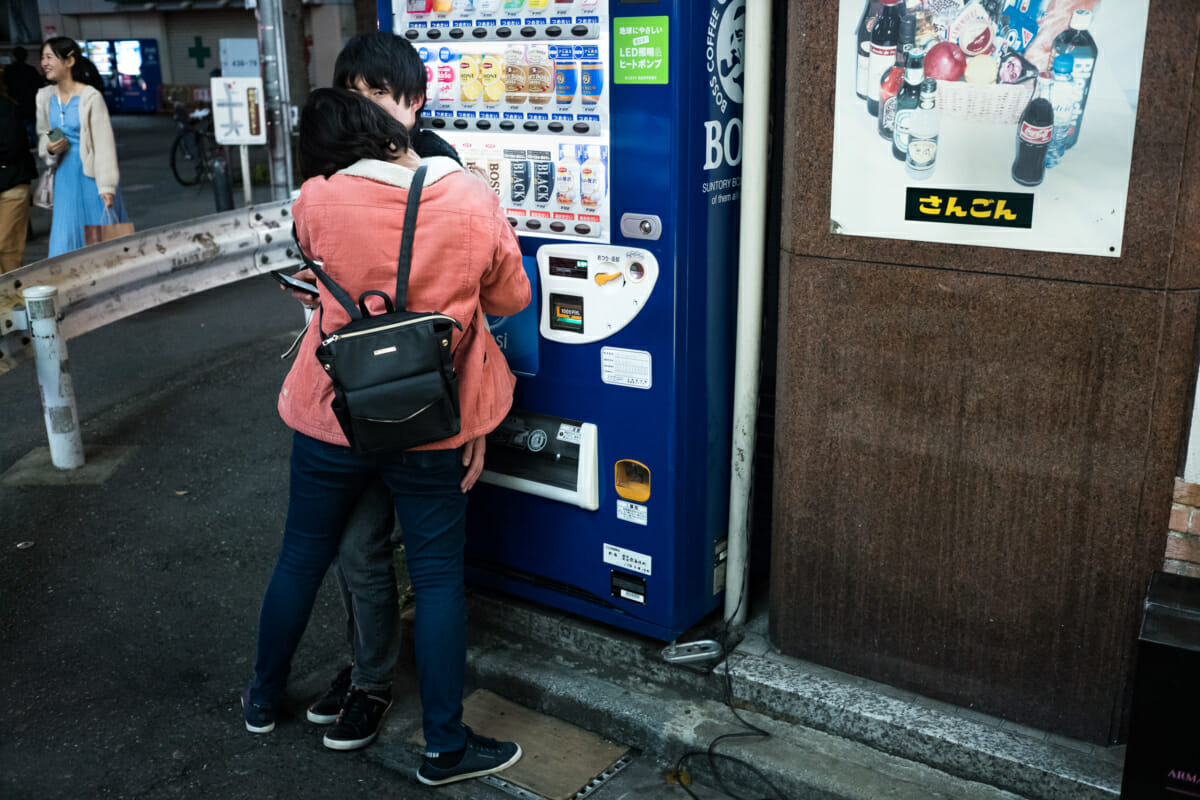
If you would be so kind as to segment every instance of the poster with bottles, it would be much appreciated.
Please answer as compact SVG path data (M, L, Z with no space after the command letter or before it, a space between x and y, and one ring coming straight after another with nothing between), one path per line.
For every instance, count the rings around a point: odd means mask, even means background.
M607 3L599 0L396 0L393 5L394 30L414 44L426 67L427 101L422 122L457 149L464 165L483 174L499 197L511 225L523 235L608 241L611 235L608 195L609 140L609 39Z
M1120 257L1149 0L839 0L831 214L831 231L848 235Z

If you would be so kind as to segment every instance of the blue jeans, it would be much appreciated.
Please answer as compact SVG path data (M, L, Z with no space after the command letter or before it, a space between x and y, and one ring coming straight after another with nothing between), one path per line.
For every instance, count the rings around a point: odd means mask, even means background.
M345 523L371 477L378 474L389 489L404 536L409 571L415 594L415 646L424 735L429 753L458 750L465 745L465 730L461 723L466 644L466 608L463 569L467 496L458 489L463 472L459 450L407 451L377 456L356 455L350 448L326 443L296 432L293 441L289 508L281 552L265 594L260 617L255 675L250 687L250 700L257 705L276 706L283 695L293 655L309 619L323 577L336 556Z

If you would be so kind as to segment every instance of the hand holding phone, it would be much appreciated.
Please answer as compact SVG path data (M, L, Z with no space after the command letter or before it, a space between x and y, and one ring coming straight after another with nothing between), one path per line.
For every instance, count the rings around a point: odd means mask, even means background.
M57 155L69 148L70 144L61 128L53 128L47 135L48 143L46 147L47 152L53 155Z
M271 273L283 288L287 289L293 292L299 292L312 297L308 298L315 302L318 296L318 288L315 284L301 280L277 270L272 270Z

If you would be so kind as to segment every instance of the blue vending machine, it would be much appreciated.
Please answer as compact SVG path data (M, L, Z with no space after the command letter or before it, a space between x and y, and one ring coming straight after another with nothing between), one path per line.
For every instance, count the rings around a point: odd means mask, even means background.
M380 0L380 26L411 41L427 64L428 98L424 120L486 174L520 237L535 300L523 314L488 320L518 379L513 412L489 438L483 482L473 491L469 514L468 578L473 582L660 639L671 641L717 608L723 597L729 476L741 136L742 58L745 0Z
M156 112L159 105L158 92L161 81L161 70L157 39L125 39L114 41L116 88L119 109L123 111Z

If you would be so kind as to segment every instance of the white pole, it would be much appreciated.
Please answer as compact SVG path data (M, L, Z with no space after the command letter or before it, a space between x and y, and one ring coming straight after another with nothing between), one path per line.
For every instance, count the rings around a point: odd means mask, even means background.
M253 195L250 169L249 150L247 145L240 145L240 162L245 205L249 206L253 204Z
M52 463L58 469L74 469L84 465L84 454L67 354L66 341L59 333L56 305L57 288L52 286L33 286L22 291L33 340L36 369L41 395Z
M772 31L771 0L746 0L744 59L743 153L741 185L736 354L732 446L732 459L724 618L731 626L743 625L747 617L749 550L749 503L752 480L760 368L763 274L767 185L768 132L771 40Z

